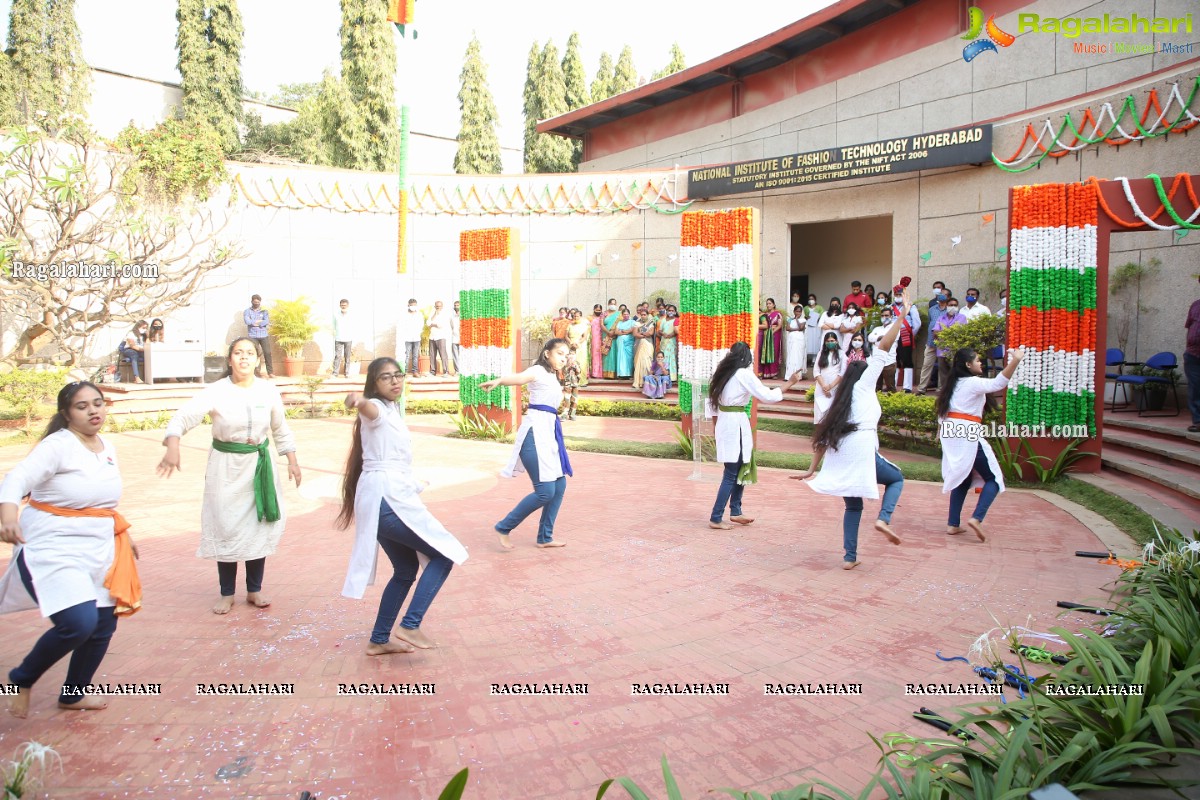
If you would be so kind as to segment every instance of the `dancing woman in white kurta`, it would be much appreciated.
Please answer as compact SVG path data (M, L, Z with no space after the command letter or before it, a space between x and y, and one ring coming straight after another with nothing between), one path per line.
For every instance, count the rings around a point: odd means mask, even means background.
M60 708L91 710L106 707L101 698L84 693L105 655L116 626L116 612L131 613L141 604L114 583L118 556L125 558L130 569L136 550L124 529L129 526L115 510L123 490L114 449L98 435L107 414L101 390L87 381L66 385L58 394L58 410L42 439L25 460L11 470L0 487L0 540L15 545L12 561L0 582L0 613L36 608L54 623L7 679L20 690L11 700L10 712L17 717L27 717L31 688L43 674L70 652L71 657L59 700ZM31 504L19 512L20 504L27 495Z
M784 392L796 384L802 374L797 370L783 388L767 388L754 373L752 366L754 353L746 342L736 342L714 370L710 383L709 404L715 416L716 460L724 465L723 476L710 517L710 528L722 530L732 529L732 525L724 521L725 507L729 506L731 522L747 525L755 520L743 514L742 503L744 484L756 482L756 470L753 465L753 431L744 408L752 397L767 403L781 402ZM746 474L742 475L743 465L752 465Z
M950 502L947 533L952 535L962 533L961 511L971 485L982 485L982 491L967 526L982 541L987 541L982 524L992 501L1005 490L1002 474L992 448L982 435L982 418L994 401L988 396L1005 389L1024 355L1022 348L1011 351L1009 362L1001 374L991 379L982 377L982 362L973 349L965 348L955 352L947 381L939 394L936 406L942 452L943 493L950 493Z
M895 360L892 348L901 326L894 321L868 360L849 363L834 402L813 434L814 455L812 465L806 474L792 479L805 480L811 477L823 459L824 463L818 476L809 485L818 493L843 497L845 508L843 520L844 569L851 569L858 565L857 554L858 531L863 509L863 498L878 499L877 485L884 484L885 490L878 518L874 527L894 544L900 544L900 538L891 530L890 521L901 493L904 480L898 468L880 455L877 428L882 412L875 390L876 384L884 368ZM905 293L903 309L906 313L911 304Z
M209 454L202 507L201 540L196 556L217 561L221 596L212 611L224 615L232 608L238 561L246 561L247 603L262 608L270 603L260 595L266 557L274 553L286 526L286 517L281 500L282 480L271 462L268 437L273 437L277 453L288 459L288 473L298 487L301 479L294 440L286 420L282 398L274 385L254 376L257 358L254 342L248 338L234 340L229 353L230 368L226 377L202 389L173 416L163 440L167 451L158 468L160 476L167 476L180 467L180 438L209 415L212 420L213 447Z
M381 546L393 565L393 574L382 594L367 652L369 656L431 648L436 645L419 629L425 615L453 566L467 560L467 550L426 508L418 496L423 487L413 478L411 437L395 400L402 395L405 375L397 361L386 357L373 360L368 368L363 394L352 393L345 398L347 407L358 409L350 455L346 467L339 527L344 528L355 520L355 540L342 594L349 598L362 599L366 586L374 581L378 550ZM395 635L399 642L390 641L391 630L415 580L417 586L408 610ZM416 581L419 562L425 565Z
M542 508L536 545L543 548L560 547L565 543L553 540L553 528L566 490L566 477L573 474L562 439L561 422L556 412L563 399L562 387L555 374L565 366L569 350L568 340L555 338L546 342L536 363L521 373L485 382L480 386L485 392L502 385L513 386L526 385L530 387L529 413L525 414L516 435L512 457L501 474L512 478L516 472L526 471L533 484L533 492L522 499L507 516L495 525L503 550L512 550L508 534L537 509Z

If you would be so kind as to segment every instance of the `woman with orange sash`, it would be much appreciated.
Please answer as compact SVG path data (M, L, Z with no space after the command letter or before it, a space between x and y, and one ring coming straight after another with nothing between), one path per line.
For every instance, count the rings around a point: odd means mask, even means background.
M1022 348L1010 351L1010 361L1001 374L991 379L982 377L982 363L975 351L968 347L955 352L948 379L938 394L936 406L942 452L943 494L950 493L950 502L947 533L954 536L965 531L961 524L961 511L967 495L973 485L982 486L981 494L967 526L982 542L987 540L982 524L991 503L1005 489L1002 474L993 451L983 435L982 418L996 402L990 395L1004 390L1025 354Z
M114 449L98 435L106 417L105 400L99 388L87 381L68 384L58 393L57 410L39 444L0 483L0 540L15 545L13 557L0 583L0 613L36 608L54 622L18 667L9 672L8 680L20 690L11 700L10 713L23 719L28 714L31 688L39 678L68 653L72 655L58 701L59 709L94 710L107 706L103 699L86 692L107 651L119 615L133 614L140 606L141 590L134 562L137 551L128 532L129 524L116 510L122 487ZM21 501L28 496L30 504L18 514Z

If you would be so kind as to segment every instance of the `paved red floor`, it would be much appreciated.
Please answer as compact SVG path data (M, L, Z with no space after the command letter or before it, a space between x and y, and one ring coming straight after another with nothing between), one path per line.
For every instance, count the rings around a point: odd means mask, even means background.
M879 752L866 734L899 730L935 734L909 717L919 706L947 709L955 698L905 697L904 683L973 679L966 665L939 663L933 651L964 655L973 639L996 623L1078 627L1096 618L1056 617L1055 600L1103 602L1115 569L1073 557L1075 549L1101 550L1099 541L1068 514L1030 494L1006 493L994 505L989 543L943 534L945 502L938 485L907 485L894 523L905 544L896 548L864 529L858 570L840 570L841 500L816 495L781 471L762 470L745 503L756 524L725 533L705 527L716 483L690 481L691 464L578 453L556 536L570 546L551 551L535 549L532 522L514 532L515 552L499 552L490 528L530 486L495 477L510 448L417 435L417 465L432 486L425 496L431 510L471 548L471 560L454 570L422 627L442 644L438 650L372 659L363 653L381 587L356 602L339 596L352 534L331 527L351 423L333 420L294 422L305 485L284 491L290 522L279 553L268 560L266 590L275 605L263 611L239 603L227 618L208 612L217 592L214 566L195 558L206 435L201 429L184 440L184 472L164 481L154 476L160 432L116 435L125 485L123 506L141 546L146 610L121 623L97 682L162 683L162 697L116 697L102 713L60 712L52 701L66 664L54 668L36 689L30 719L0 717L0 755L31 739L51 744L62 754L64 768L47 779L53 798L297 797L305 789L322 798L432 798L462 766L472 770L466 798L588 798L606 776L629 775L659 797L659 758L667 754L687 798L721 785L770 791L818 777L856 788L875 767ZM0 618L0 668L11 669L47 625L34 611ZM196 683L293 682L293 697L198 697ZM339 682L435 683L436 695L387 698L337 696ZM862 683L861 696L767 697L763 684L790 682ZM631 697L631 683L729 683L728 696ZM587 696L493 696L491 683L588 683ZM2 448L0 473L21 457L21 448Z

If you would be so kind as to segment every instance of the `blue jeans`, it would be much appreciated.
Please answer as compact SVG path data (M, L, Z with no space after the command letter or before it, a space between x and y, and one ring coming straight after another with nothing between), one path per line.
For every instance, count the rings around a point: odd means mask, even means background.
M506 534L516 528L537 509L542 509L536 543L545 544L552 541L555 521L564 498L566 487L566 476L560 476L557 480L539 481L539 466L534 433L528 430L519 452L520 459L533 484L533 492L523 498L509 514L495 526L497 531Z
M1200 357L1185 353L1183 359L1184 371L1188 386L1188 406L1193 424L1200 424Z
M990 446L980 439L977 448L973 468L985 481L972 518L983 521L991 504L999 494L999 486L990 468L983 447ZM948 524L953 527L960 527L961 511L972 484L972 477L969 473L962 483L951 491Z
M729 505L730 516L740 516L742 512L742 499L745 487L737 482L737 477L743 463L740 453L737 462L725 463L722 479L710 518L711 523L722 523L726 506Z
M117 623L113 607L97 607L96 601L87 601L54 613L49 617L55 626L42 635L20 665L9 672L9 682L23 688L31 688L40 677L68 653L72 654L58 702L73 704L83 699L82 688L92 683L93 678L106 653ZM18 555L17 564L22 583L35 601L37 596L22 553Z
M884 459L877 451L875 457L875 466L876 482L885 487L878 519L889 524L894 512L903 488L904 479L899 469ZM844 559L847 563L857 561L857 551L858 533L863 507L863 499L859 497L844 497L845 507L843 521L843 541L845 553Z
M408 610L400 624L403 628L414 630L419 628L424 616L452 569L453 562L422 539L401 521L385 500L381 502L377 541L392 564L394 573L382 593L376 620L371 636L371 642L377 644L387 643L393 626L417 574L419 564L418 553L425 555L429 560L419 579Z
M132 375L134 379L140 379L140 368L144 366L144 360L145 356L145 352L126 347L121 349L121 362L130 364Z

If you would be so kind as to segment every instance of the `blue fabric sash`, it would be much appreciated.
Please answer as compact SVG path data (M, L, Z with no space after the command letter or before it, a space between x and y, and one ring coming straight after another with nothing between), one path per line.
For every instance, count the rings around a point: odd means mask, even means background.
M558 416L557 410L546 405L530 404L529 409L545 412L553 415L555 419L555 437L558 447L561 470L565 476L573 476L573 471L570 464L562 432L561 420Z

